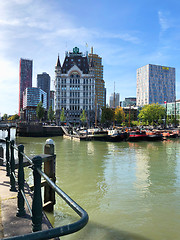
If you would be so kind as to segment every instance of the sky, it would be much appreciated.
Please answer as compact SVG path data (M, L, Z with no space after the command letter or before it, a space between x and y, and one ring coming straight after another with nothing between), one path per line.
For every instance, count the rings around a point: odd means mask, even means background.
M92 45L95 53L102 57L102 61L104 68L104 76L105 86L107 90L107 103L109 103L109 95L114 92L114 84L115 86L115 92L120 93L121 102L126 97L136 97L136 71L138 68L148 64L154 64L176 68L176 99L180 99L180 1L178 0L128 0L124 1L120 0L65 0L0 0L0 116L6 113L10 115L18 113L19 89L19 62L20 58L33 59L33 86L36 87L37 79L37 75L43 72L47 72L51 77L51 89L54 90L55 66L59 53L61 64L64 61L65 51L71 51L76 46L83 52L90 52Z

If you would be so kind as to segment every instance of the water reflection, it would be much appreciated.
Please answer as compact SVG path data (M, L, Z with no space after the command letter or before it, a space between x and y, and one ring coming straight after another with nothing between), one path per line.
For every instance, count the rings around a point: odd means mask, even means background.
M90 217L90 221L85 229L78 233L62 238L71 240L80 239L96 239L100 240L113 239L122 239L126 240L133 239L139 240L148 239L154 239L158 240L171 239L175 240L179 239L180 233L179 227L180 221L180 207L179 203L180 191L180 144L179 140L160 142L150 142L131 143L125 142L117 143L93 142L77 142L68 140L61 137L54 137L55 149L57 156L56 163L57 185L59 186L87 211ZM60 226L71 223L77 220L76 214L57 196L57 202L54 213L50 218L54 226ZM27 155L34 155L42 153L46 138L17 138L17 143L25 144L25 151ZM30 174L28 179L31 181Z

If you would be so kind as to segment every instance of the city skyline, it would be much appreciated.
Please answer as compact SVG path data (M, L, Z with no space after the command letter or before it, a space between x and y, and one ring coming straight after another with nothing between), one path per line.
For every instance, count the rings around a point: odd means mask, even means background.
M116 0L111 2L103 1L92 1L88 4L82 0L74 1L70 0L66 2L54 0L53 2L38 0L12 0L8 1L1 1L0 6L0 64L1 68L0 75L0 97L1 105L0 112L2 116L4 113L11 114L18 113L19 79L19 62L20 58L33 59L33 86L36 86L37 73L47 72L50 76L52 85L55 78L54 67L59 53L61 63L63 61L65 51L69 51L76 46L83 52L90 51L92 45L95 53L102 57L102 63L104 67L104 76L105 86L107 90L107 103L111 93L114 92L114 81L116 84L116 92L120 94L122 102L125 97L136 96L136 70L141 67L147 64L153 64L172 67L176 68L176 98L180 99L180 86L179 82L180 68L179 28L180 24L180 18L178 12L180 5L178 1L172 0L170 5L168 1L156 1L152 0L150 5L144 1L140 0L133 2L129 0L125 2Z

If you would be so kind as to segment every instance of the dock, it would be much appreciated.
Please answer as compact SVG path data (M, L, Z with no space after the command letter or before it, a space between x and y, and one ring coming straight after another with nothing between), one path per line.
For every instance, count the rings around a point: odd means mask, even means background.
M10 191L10 179L6 174L6 168L3 164L3 166L0 166L0 239L4 238L22 235L29 233L32 233L32 221L26 205L25 206L26 215L22 217L16 217L17 207L17 192ZM49 221L45 215L44 213L43 216L42 229L45 230L52 228L52 227ZM29 202L32 203L32 199L30 190L27 184L25 184L25 193Z

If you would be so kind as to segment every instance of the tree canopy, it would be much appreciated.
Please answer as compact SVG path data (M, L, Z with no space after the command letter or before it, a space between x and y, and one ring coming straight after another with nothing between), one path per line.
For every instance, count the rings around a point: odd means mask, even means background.
M165 108L157 103L158 104L152 103L154 104L145 105L140 112L138 116L139 120L142 120L140 121L145 122L149 124L156 125L159 123L160 124L165 117L166 112Z
M86 113L84 109L81 115L80 114L80 119L83 124L86 122L87 118L86 117Z
M53 121L55 116L54 117L54 112L52 108L52 107L51 105L48 111L48 119L52 122Z
M13 115L7 119L9 120L13 120L14 122L14 120L19 119L19 115L17 114Z
M112 123L114 116L114 110L110 108L106 107L103 107L102 109L101 122L107 125L113 124Z
M60 121L62 122L65 122L66 120L64 109L63 107L62 109L60 117Z
M44 116L45 110L43 107L43 106L42 102L38 102L40 103L37 105L36 113L39 120L41 121Z
M120 124L124 121L125 117L125 114L122 107L117 107L115 110L115 114L114 112L115 116L115 121Z

